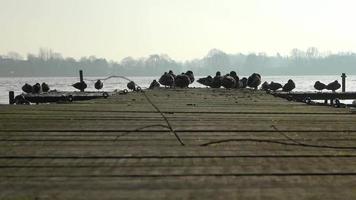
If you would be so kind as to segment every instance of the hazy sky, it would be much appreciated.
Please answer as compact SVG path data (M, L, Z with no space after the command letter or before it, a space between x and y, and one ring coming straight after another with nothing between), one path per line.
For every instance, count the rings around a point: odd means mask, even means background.
M72 56L76 58L92 55L118 61L127 56L140 57L156 53L166 53L174 59L181 60L204 57L211 48L217 48L229 53L267 52L269 54L281 53L288 54L292 48L305 49L313 45L323 51L356 51L356 1L352 0L0 0L0 54L5 54L9 51L16 51L24 55L30 52L37 53L40 47L49 48L66 56Z

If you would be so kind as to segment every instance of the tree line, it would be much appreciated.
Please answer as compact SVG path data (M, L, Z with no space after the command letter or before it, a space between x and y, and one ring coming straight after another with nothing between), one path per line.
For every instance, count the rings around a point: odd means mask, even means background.
M191 70L197 75L203 75L214 74L218 70L223 73L227 73L234 69L238 74L247 75L257 72L263 75L328 75L339 74L342 72L349 74L356 74L356 54L352 52L326 53L320 53L317 48L311 47L305 51L294 48L288 56L282 56L278 53L272 56L265 53L233 54L229 54L217 49L210 50L206 56L200 59L195 59L183 62L179 62L172 59L167 55L163 54L161 55L155 54L142 58L138 58L126 57L119 62L109 61L104 58L98 58L93 56L76 59L69 57L65 58L60 54L47 49L40 49L38 54L28 54L25 59L19 54L15 52L10 52L6 55L0 55L0 77L45 76L76 76L80 69L84 70L86 76L104 76L113 75L136 76L160 76L164 71L172 70L176 73Z

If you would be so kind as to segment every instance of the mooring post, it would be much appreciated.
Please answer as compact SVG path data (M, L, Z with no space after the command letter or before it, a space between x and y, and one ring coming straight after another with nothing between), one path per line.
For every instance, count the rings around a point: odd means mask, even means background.
M83 71L81 70L79 70L80 82L83 83ZM81 92L84 92L84 89L80 89Z
M9 91L9 104L12 105L15 103L14 95L14 91Z
M343 72L341 76L342 78L342 92L345 92L346 90L346 74L344 73Z

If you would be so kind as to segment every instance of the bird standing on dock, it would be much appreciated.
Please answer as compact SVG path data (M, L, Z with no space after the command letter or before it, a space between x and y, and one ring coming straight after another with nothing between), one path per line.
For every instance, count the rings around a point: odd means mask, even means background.
M234 78L228 74L227 74L224 76L223 77L221 81L221 85L225 88L229 89L231 88L235 88L236 84L236 82Z
M72 85L73 87L79 90L83 90L87 88L87 84L83 81L84 82L78 82Z
M222 79L220 71L217 71L215 77L213 78L213 82L211 83L211 87L214 88L220 88L221 86L221 81Z
M194 76L193 72L190 70L189 70L184 74L188 76L190 80L190 84L193 83L195 79Z
M209 76L202 78L198 79L197 82L203 85L210 87L213 81L213 79L209 74Z
M98 90L99 90L103 88L103 82L99 79L95 82L94 87Z
M320 82L321 81L316 81L314 85L314 88L317 90L321 91L325 89L326 87L326 85L325 84Z
M41 85L38 83L37 83L31 87L33 88L32 93L37 94L41 93Z
M293 80L289 79L287 83L283 86L282 91L287 92L291 92L294 88L295 90L295 84Z
M249 80L245 77L241 78L243 79L240 79L239 83L239 87L242 88L246 88L247 86L247 80Z
M44 82L41 84L42 92L48 92L50 90L49 85Z
M184 73L181 74L176 76L175 85L177 87L183 88L187 88L191 82L191 81L188 75Z
M160 86L160 84L155 80L153 80L150 85L149 88L150 89L159 88Z
M136 89L136 84L132 81L131 81L127 83L127 88L130 90L135 91Z
M282 86L280 83L277 83L272 81L269 85L270 90L274 91L274 92L279 89L283 87Z
M229 74L230 76L234 78L235 82L235 88L239 88L240 86L239 77L238 77L236 72L235 71L231 71Z
M268 82L266 81L261 85L261 89L265 91L268 91L270 89L269 86Z
M175 83L175 77L174 79L173 75L170 74L166 72L160 77L159 82L160 84L165 86L165 87L169 86L167 87L173 87Z
M257 89L257 88L261 83L261 78L260 74L254 73L247 79L247 86L251 87L252 88Z
M340 88L341 87L340 82L339 84L337 80L336 80L333 82L329 83L326 87L327 90L332 90L334 92Z
M22 88L23 92L28 93L32 93L33 89L32 86L26 83L24 83L26 84L22 86Z

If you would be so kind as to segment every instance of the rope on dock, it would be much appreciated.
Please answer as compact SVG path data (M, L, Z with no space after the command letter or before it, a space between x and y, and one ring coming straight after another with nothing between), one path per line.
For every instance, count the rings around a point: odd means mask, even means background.
M126 135L132 132L140 130L145 128L159 126L167 128L171 131L170 132L174 134L176 138L183 147L185 145L183 141L181 139L178 134L173 128L169 121L162 111L157 107L143 90L140 90L147 100L162 117L166 123L167 125L168 126L160 125L152 125L140 127L132 131L127 132L127 134L124 134L119 136L115 138L115 141L120 137L124 135ZM143 88L136 84L135 82L124 76L121 76L113 75L106 78L100 80L107 80L111 78L121 78L131 82L131 81L135 83L135 85L139 87L139 88ZM86 79L84 80L91 81L96 81L97 79Z
M271 125L272 128L278 133L284 137L291 142L286 142L278 141L267 139L227 139L215 141L210 142L199 145L202 146L209 146L211 145L224 143L231 142L251 142L270 143L279 144L283 145L300 146L305 147L322 148L335 149L352 150L356 150L356 147L344 146L321 145L303 143L296 140L287 135L278 129L277 128L275 125Z

